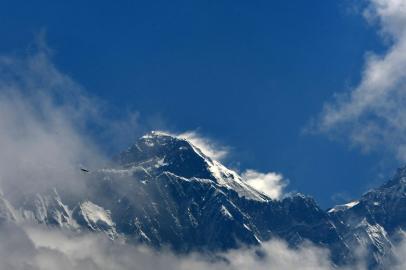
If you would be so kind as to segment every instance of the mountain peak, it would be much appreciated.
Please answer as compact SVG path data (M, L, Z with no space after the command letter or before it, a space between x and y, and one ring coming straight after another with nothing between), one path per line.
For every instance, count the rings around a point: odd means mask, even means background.
M181 177L188 178L208 179L220 186L236 192L241 196L247 197L257 200L269 200L269 198L254 189L244 182L241 177L234 171L229 169L218 161L213 160L202 152L201 150L186 139L165 132L157 131L152 131L141 137L130 147L115 158L116 163L121 167L125 169L129 169L137 167L141 167L146 170L149 174L157 176L163 173L168 172Z
M179 138L175 135L165 132L161 131L150 131L138 139L137 142L140 141L152 141L171 140L178 140L181 138Z
M168 137L177 138L177 136L168 132L157 130L153 130L140 137L143 138L160 137Z
M211 160L211 158L203 153L200 149L189 140L178 135L163 131L153 130L144 135L137 140L136 144L146 144L149 148L158 147L164 147L170 144L176 144L183 149L180 150L188 150L193 151L202 158L205 159Z
M159 131L152 131L141 137L131 146L126 150L121 153L114 159L119 166L126 168L137 166L141 166L145 168L149 171L151 170L157 174L168 171L180 176L188 178L193 177L210 179L210 175L206 165L207 161L211 162L210 158L206 156L188 141L171 134Z

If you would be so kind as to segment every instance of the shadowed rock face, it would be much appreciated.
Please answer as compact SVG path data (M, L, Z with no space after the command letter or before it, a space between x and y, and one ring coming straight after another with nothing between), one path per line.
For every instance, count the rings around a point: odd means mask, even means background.
M380 265L392 256L392 246L398 242L398 234L406 229L406 167L397 170L399 171L386 183L380 187L366 192L359 200L351 202L345 205L336 206L328 211L331 218L337 226L347 242L362 246L368 250L369 257L369 261L371 268Z
M163 133L152 132L140 138L136 143L114 158L114 162L110 166L86 174L89 193L74 198L56 189L44 194L36 194L28 198L23 204L13 207L0 194L0 222L8 221L31 220L52 226L57 226L79 231L84 230L105 232L111 239L119 239L132 243L144 243L157 248L168 246L178 252L188 252L192 251L213 252L236 248L242 245L259 245L264 241L274 238L282 238L294 247L306 240L330 249L333 261L338 264L351 263L354 259L352 249L361 246L368 250L370 268L379 267L385 258L391 255L392 242L398 230L406 227L406 196L404 191L406 170L400 170L391 181L379 188L368 192L358 201L335 207L327 211L321 210L313 199L300 194L292 195L281 200L274 200L248 186L238 174L206 156L195 146L186 140L177 138Z

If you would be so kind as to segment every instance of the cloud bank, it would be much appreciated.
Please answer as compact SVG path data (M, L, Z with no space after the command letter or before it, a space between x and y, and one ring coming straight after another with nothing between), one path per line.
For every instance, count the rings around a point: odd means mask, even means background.
M201 254L193 254L182 256L175 255L168 251L157 252L144 246L130 245L111 241L102 235L92 234L73 234L69 232L58 230L52 230L38 226L27 225L20 227L4 223L0 228L0 270L52 270L56 269L67 270L167 270L184 270L188 269L201 270L211 269L218 270L268 269L289 270L294 269L323 270L337 269L329 262L329 255L327 251L309 244L305 244L297 249L290 249L284 242L275 240L264 244L262 249L241 249L220 254L217 260L209 260Z
M339 94L334 102L325 104L323 111L317 124L317 130L332 135L347 136L353 145L360 146L363 150L382 149L388 150L395 154L399 160L406 161L406 72L406 2L402 0L368 0L368 6L364 12L364 17L370 22L378 25L381 37L390 45L385 54L381 55L371 53L367 54L361 81L352 91L344 94Z

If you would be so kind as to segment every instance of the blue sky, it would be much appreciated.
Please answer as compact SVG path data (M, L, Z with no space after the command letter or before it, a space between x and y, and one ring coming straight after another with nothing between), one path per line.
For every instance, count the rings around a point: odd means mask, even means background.
M288 190L296 190L313 196L324 208L357 197L369 188L377 185L389 177L403 161L384 147L368 147L334 131L321 120L322 131L306 133L312 120L317 122L325 104L334 103L334 94L347 92L361 84L368 52L384 55L393 44L380 34L384 23L368 22L363 13L367 5L378 1L341 1L325 0L303 1L122 1L118 4L110 1L85 2L81 1L43 1L37 2L3 1L0 5L0 52L9 54L27 51L38 33L45 30L48 45L53 51L53 61L58 68L78 82L90 93L109 103L115 109L112 113L125 114L131 111L139 114L139 127L134 133L134 138L149 129L162 129L177 132L196 130L201 134L231 148L227 163L242 170L250 168L260 171L277 171L289 179ZM353 134L354 129L347 127L338 130Z

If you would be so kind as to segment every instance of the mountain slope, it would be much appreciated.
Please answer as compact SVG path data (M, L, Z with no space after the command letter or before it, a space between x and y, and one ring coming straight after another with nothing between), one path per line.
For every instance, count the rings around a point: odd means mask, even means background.
M333 261L340 265L354 262L356 255L352 250L361 247L367 251L370 268L382 266L385 259L391 256L391 252L398 230L405 230L406 222L405 214L406 206L406 169L400 170L393 179L381 187L364 194L360 200L337 206L327 211L322 210L312 198L299 194L290 195L280 200L273 200L264 194L252 188L235 172L207 156L189 141L159 132L151 132L138 140L129 148L115 157L112 163L104 168L85 173L87 190L73 196L61 190L52 189L48 192L28 196L22 203L12 206L0 193L0 222L32 221L53 226L61 227L76 231L86 230L105 233L109 238L132 243L143 243L157 248L168 247L178 252L198 251L203 252L214 252L237 248L242 245L259 245L263 242L273 238L285 239L293 248L306 241L310 241L317 245L330 249Z

